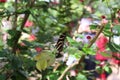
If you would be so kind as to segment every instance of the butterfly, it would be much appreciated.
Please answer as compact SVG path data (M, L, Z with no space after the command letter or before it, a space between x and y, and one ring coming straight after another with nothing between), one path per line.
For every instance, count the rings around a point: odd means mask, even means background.
M61 52L63 51L63 48L66 37L67 32L65 32L61 34L55 46L57 50L57 55L56 56L57 58L62 56Z

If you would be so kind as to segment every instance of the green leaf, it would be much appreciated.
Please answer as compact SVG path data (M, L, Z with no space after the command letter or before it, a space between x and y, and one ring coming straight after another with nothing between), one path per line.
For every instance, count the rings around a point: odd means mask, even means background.
M104 35L109 37L112 36L113 32L112 34L110 30L105 30L103 31Z
M87 80L86 76L81 73L79 73L76 78L76 80Z
M46 18L45 21L48 25L52 24L53 20L49 18Z
M0 80L5 80L6 79L6 75L2 74L0 76Z
M11 36L15 36L18 31L14 30L8 30L8 32Z
M20 70L16 71L15 71L12 76L14 76L10 79L15 80L27 80L27 76L24 74L23 73L24 71L21 72Z
M120 52L120 45L118 45L112 42L108 43L108 46L112 52Z
M36 66L37 69L41 71L46 69L47 67L47 61L45 59L37 61Z
M82 49L84 53L92 55L95 55L97 53L91 48L83 47Z
M35 56L34 59L35 60L37 61L36 65L37 69L41 71L41 70L45 70L45 69L53 64L55 60L55 55L53 54L52 53L50 50L43 50L43 51Z
M78 49L74 47L67 47L64 51L69 53L70 54L74 54Z
M109 53L107 53L101 52L101 55L108 58L112 58L112 55Z
M83 51L77 50L74 55L77 59L81 58L81 56L85 53L81 52Z
M97 27L97 25L90 25L90 29L96 29Z
M67 37L67 41L69 42L70 46L73 46L77 48L81 46L80 45L83 43L79 42L78 42L73 39L69 37Z
M22 40L22 42L26 45L30 47L30 46L34 46L33 45L32 43L28 41Z
M3 46L4 45L2 40L0 38L0 46Z
M111 33L110 24L111 23L107 23L104 28L103 32L105 36L110 36L108 37L112 36L113 33Z
M59 12L53 9L51 9L49 8L48 10L51 15L55 17L57 17L59 13L57 13Z
M113 29L118 31L119 33L120 31L120 25L115 25L113 28Z
M110 23L108 23L105 25L105 29L110 29L110 25L111 27Z
M105 65L103 68L106 72L111 73L112 71L110 67L110 66Z
M29 77L28 76L27 72L26 72L23 70L18 70L19 74L25 78L25 79Z
M59 77L58 73L60 72L56 72L49 74L48 77L50 80L55 80Z
M76 41L69 37L67 37L68 42L71 43L75 43Z
M0 58L5 57L5 53L0 51Z
M14 39L13 38L11 39L7 39L7 44L12 47L14 43Z
M11 60L11 64L14 70L15 69L16 70L22 68L22 60L21 60L19 55L18 57L13 55L14 56L8 58L13 58Z

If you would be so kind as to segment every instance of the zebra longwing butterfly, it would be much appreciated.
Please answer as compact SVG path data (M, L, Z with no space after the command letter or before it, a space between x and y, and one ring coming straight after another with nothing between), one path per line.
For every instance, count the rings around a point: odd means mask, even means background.
M63 55L61 53L63 49L65 38L66 40L66 33L68 32L65 32L61 34L55 46L58 52L57 53L56 57L61 57Z

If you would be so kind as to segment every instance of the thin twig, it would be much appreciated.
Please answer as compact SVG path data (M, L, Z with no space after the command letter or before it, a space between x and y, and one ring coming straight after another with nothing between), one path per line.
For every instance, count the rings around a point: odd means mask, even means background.
M18 9L17 4L17 0L15 0L15 15L13 25L13 29L16 29L17 25L17 20L18 14L16 13L17 11L17 7Z
M103 30L104 29L104 25L103 25L101 26L100 27L100 28L98 32L96 34L94 38L93 38L88 46L88 48L90 48L96 40L100 34Z
M63 78L69 70L78 64L78 61L76 62L71 65L67 67L58 79L58 80L62 80Z

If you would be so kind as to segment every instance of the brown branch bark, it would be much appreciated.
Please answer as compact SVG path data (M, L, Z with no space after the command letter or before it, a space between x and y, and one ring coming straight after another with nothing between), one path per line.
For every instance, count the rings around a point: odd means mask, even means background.
M22 31L27 20L30 14L31 13L25 13L25 16L21 26L20 29L22 30L20 31L17 32L15 38L16 38L13 45L12 52L15 53L16 53L17 45L18 42L20 37L21 37L21 32ZM27 5L26 7L32 8L33 4L34 4L35 0L31 0Z
M104 29L104 25L103 25L101 26L100 27L100 28L98 32L96 34L94 38L93 38L88 46L88 48L90 48L96 40L100 34L103 30Z

